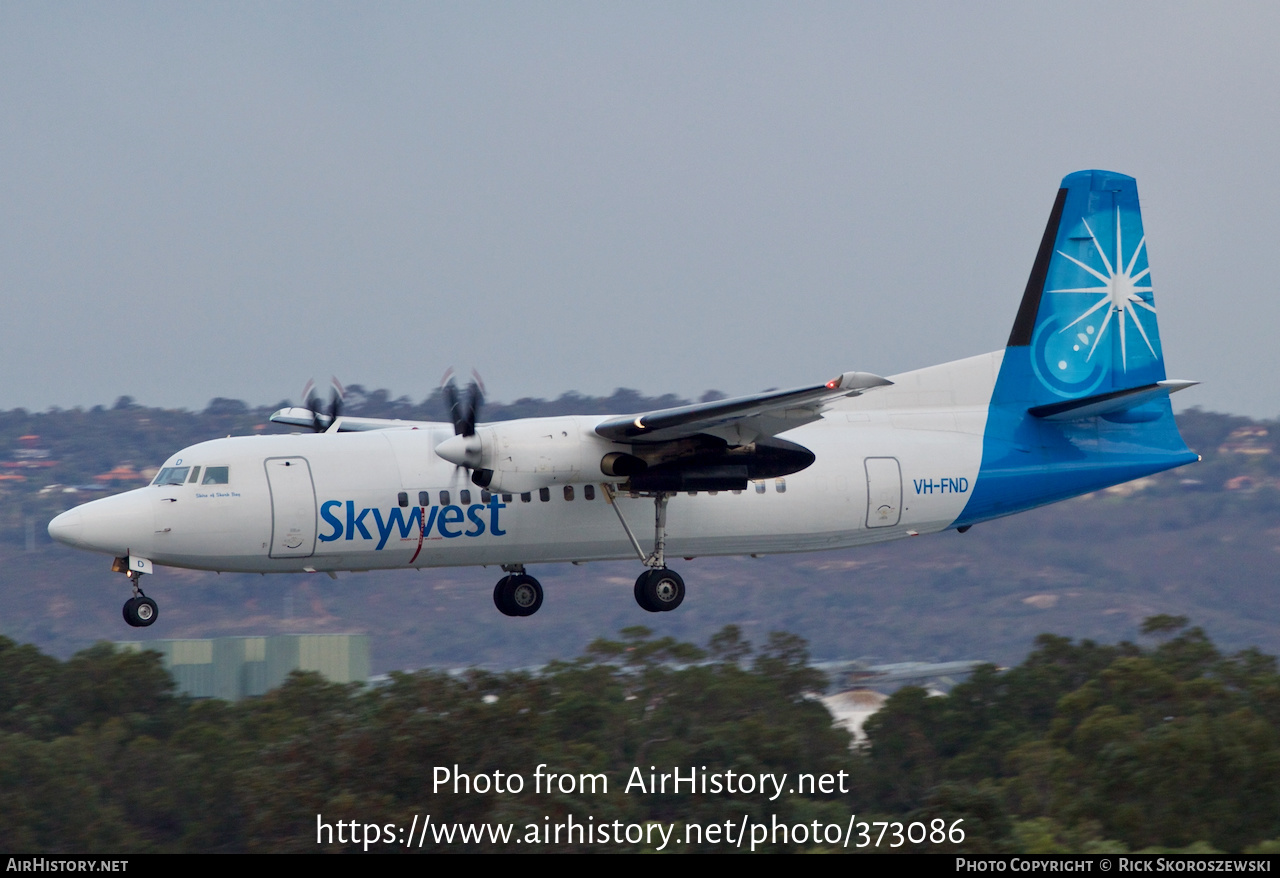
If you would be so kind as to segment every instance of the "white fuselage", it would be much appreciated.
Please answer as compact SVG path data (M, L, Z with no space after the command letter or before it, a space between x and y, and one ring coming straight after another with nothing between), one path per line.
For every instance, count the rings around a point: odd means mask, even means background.
M599 483L556 484L524 494L486 494L469 482L466 471L441 459L433 449L454 434L450 424L419 424L373 432L292 434L219 439L188 447L167 460L164 467L227 467L226 483L155 485L89 503L60 516L49 528L57 540L86 549L147 558L156 564L222 571L278 572L516 564L636 558L636 552ZM987 409L1002 356L1000 352L892 377L895 385L837 403L818 420L782 436L814 452L816 463L787 477L754 482L741 491L683 493L670 499L665 550L672 557L812 551L871 543L947 529L960 515L979 474ZM623 493L617 506L642 544L653 535L654 501ZM578 418L587 432L604 417Z

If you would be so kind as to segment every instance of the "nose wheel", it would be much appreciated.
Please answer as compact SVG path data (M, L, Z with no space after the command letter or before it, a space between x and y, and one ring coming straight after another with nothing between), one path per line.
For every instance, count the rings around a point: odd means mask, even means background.
M123 607L123 617L125 622L132 627L147 627L154 623L158 615L158 608L156 602L143 594L139 593L139 595L126 601Z

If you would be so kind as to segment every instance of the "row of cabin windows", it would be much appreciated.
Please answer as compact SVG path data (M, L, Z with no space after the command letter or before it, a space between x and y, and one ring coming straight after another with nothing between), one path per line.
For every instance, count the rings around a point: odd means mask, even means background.
M594 500L596 495L595 484L582 485L582 499L589 501ZM472 504L472 492L468 489L463 489L458 492L459 505L466 506ZM424 507L431 506L430 491L418 491L418 505ZM440 506L451 506L451 491L441 490L438 496ZM566 501L572 501L576 498L574 485L565 485L562 489L563 496ZM547 487L539 488L538 494L541 502L549 502L551 498L551 489ZM409 492L399 492L397 500L400 507L407 507L409 503ZM774 481L776 493L785 493L786 489L785 479L779 478ZM493 495L487 490L481 490L479 500L480 504L488 504ZM757 493L762 494L766 492L766 482L757 480L755 487ZM532 492L520 493L520 500L525 503L532 502ZM500 496L503 503L513 502L513 495L505 493ZM741 494L742 490L732 490L733 495ZM712 496L718 491L708 491ZM699 492L687 492L693 496Z
M468 489L463 489L458 492L458 503L466 507L472 503L472 492ZM596 495L595 486L590 484L582 486L582 495L585 500L594 500ZM431 505L430 491L418 491L418 505L425 507ZM451 505L451 490L441 490L438 495L440 506ZM563 487L564 500L572 501L575 497L575 486L567 485ZM409 505L409 492L398 492L398 506L405 507ZM551 500L550 488L539 488L539 498L543 503ZM488 490L481 490L479 500L480 504L488 504L493 496ZM532 491L520 494L521 502L532 502ZM503 503L513 502L513 495L505 493L500 496Z

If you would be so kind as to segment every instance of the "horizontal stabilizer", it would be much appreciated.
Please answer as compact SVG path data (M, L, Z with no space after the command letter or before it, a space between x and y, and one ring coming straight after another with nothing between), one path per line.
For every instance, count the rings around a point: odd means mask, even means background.
M1151 384L1047 405L1036 406L1028 409L1028 413L1038 418L1054 421L1075 420L1118 413L1157 399L1166 397L1172 393L1200 383L1188 380L1168 379Z

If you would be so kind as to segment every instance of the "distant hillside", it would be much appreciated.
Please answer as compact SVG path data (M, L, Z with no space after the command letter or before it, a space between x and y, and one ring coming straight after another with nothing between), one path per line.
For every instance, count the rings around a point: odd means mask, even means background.
M782 628L809 639L815 659L870 658L882 661L972 659L1016 663L1041 631L1108 641L1135 637L1142 619L1160 612L1190 617L1227 650L1256 645L1280 653L1280 424L1192 410L1178 417L1183 434L1204 462L1135 483L957 533L952 532L858 550L759 558L698 559L680 563L691 593L679 612L654 616L637 609L631 595L635 562L536 567L548 595L537 616L516 621L496 614L490 597L496 571L477 568L315 576L222 575L165 569L147 584L162 606L158 624L141 632L123 626L119 608L128 592L123 579L108 572L109 559L54 546L44 531L53 514L98 495L75 487L120 490L143 483L143 473L180 447L215 436L281 430L265 420L278 405L260 408L219 398L201 413L145 408L124 397L110 408L30 413L19 409L0 414L0 633L64 657L98 639L137 639L287 632L366 631L373 635L374 671L435 665L525 666L571 655L581 644L634 623L693 642L731 622L757 634ZM486 419L582 412L626 412L682 403L675 397L648 398L621 389L608 398L576 396L488 405ZM351 386L347 411L355 415L431 419L445 418L438 393L419 404Z

